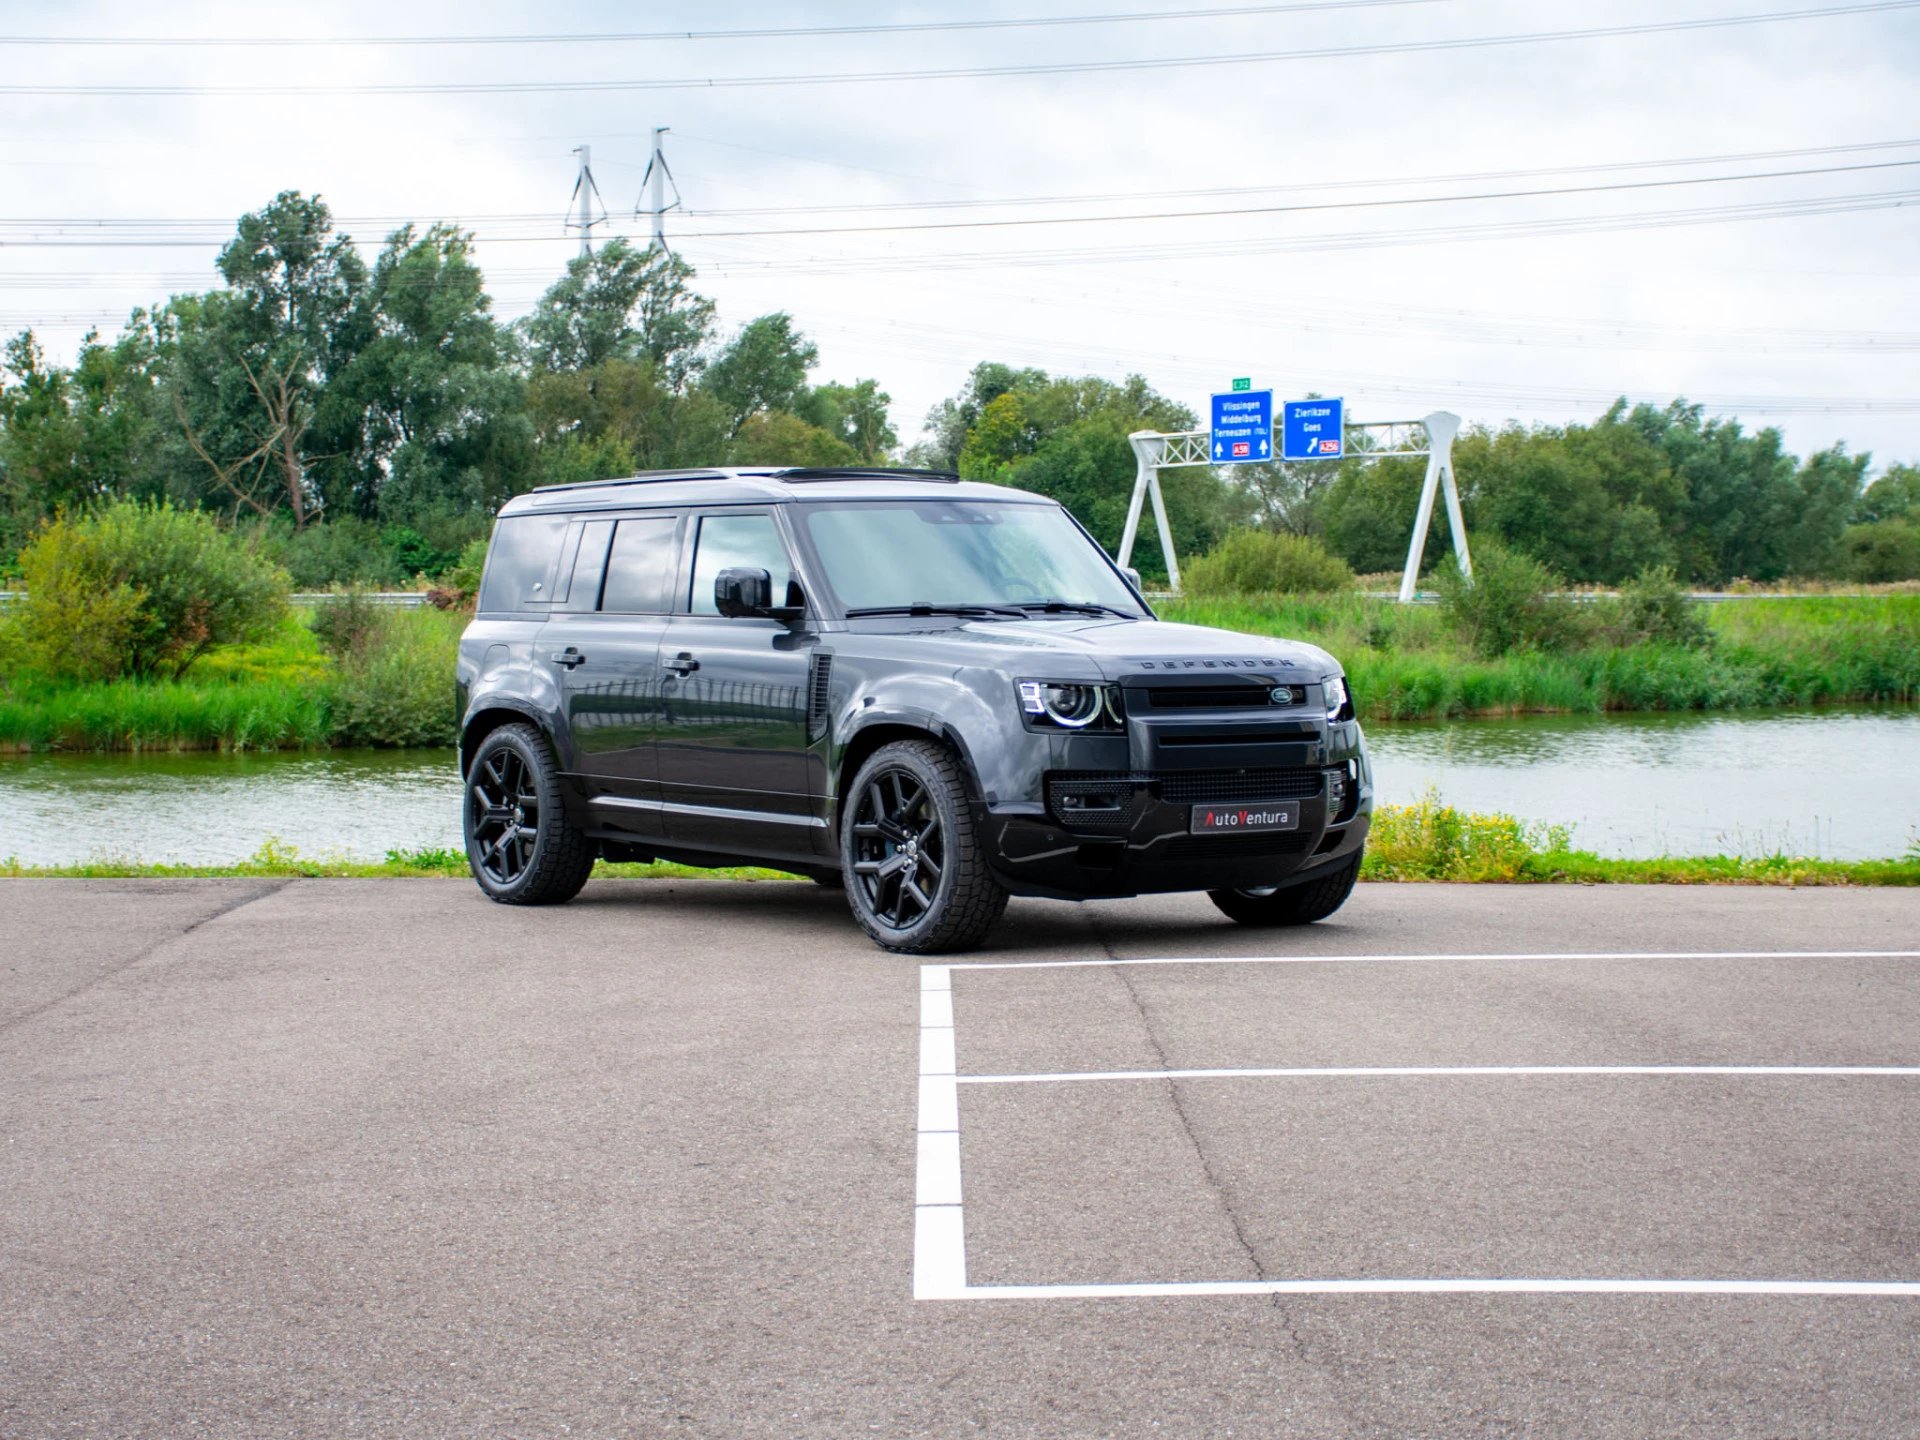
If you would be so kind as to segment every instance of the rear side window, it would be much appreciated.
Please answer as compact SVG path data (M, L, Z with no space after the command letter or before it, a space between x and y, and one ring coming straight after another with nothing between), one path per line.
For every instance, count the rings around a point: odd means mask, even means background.
M667 610L676 550L677 517L672 515L652 515L619 520L606 566L606 576L601 609L606 612L661 613Z
M578 544L571 556L563 556L563 566L572 560L568 582L561 585L555 608L569 612L592 612L598 607L609 546L615 527L613 519L587 520L580 527Z
M545 611L551 607L553 576L569 523L565 517L515 516L499 520L490 551L478 607L482 612Z

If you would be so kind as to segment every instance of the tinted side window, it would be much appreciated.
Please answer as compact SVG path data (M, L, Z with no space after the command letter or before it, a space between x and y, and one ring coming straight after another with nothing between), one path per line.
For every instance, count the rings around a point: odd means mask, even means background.
M736 567L767 569L771 578L771 593L776 604L784 603L793 572L784 546L771 515L711 515L701 518L695 555L690 601L692 614L717 615L713 585L721 570Z
M601 609L608 612L659 613L666 611L674 565L677 516L655 515L619 520L608 561Z
M498 521L490 552L478 608L483 611L545 610L550 606L553 572L569 525L565 517L517 516Z
M573 558L569 583L563 586L556 607L569 612L592 612L598 607L609 544L616 524L613 520L589 520L582 525L577 551Z

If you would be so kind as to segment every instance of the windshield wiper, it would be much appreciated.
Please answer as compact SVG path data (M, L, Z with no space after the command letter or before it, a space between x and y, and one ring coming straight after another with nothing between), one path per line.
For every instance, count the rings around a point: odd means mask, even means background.
M1131 620L1141 618L1137 613L1130 612L1098 602L1073 602L1057 599L1052 600L1017 603L1022 611L1036 611L1044 613L1072 613L1092 615L1111 615Z
M1025 618L1024 609L1006 606L975 604L934 604L927 602L913 602L909 604L855 608L845 611L848 618L896 615L904 615L912 617L942 615L976 618L994 616L1013 618Z

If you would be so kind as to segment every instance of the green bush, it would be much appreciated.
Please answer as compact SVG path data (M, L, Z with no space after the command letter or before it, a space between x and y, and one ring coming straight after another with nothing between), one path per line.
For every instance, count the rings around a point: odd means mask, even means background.
M1841 543L1841 571L1846 578L1868 583L1886 583L1920 579L1920 523L1911 518L1895 518L1850 527L1844 532Z
M388 610L377 613L365 640L342 658L333 697L333 731L336 744L404 747L453 744L457 734L455 674L459 624L433 610L406 611Z
M1583 625L1574 603L1557 593L1564 583L1551 569L1523 554L1489 542L1479 545L1471 581L1449 566L1436 579L1443 619L1456 636L1482 658L1496 658L1517 651L1560 652L1577 646L1583 637Z
M315 605L309 627L325 652L336 660L341 660L365 648L379 631L380 609L365 591L356 589L321 601Z
M57 679L86 680L164 676L177 679L213 646L248 641L268 634L285 613L290 577L203 512L122 500L85 517L63 517L43 527L19 557L27 595L9 621L10 643L22 667Z
M1651 642L1694 648L1707 647L1713 636L1702 605L1691 597L1670 566L1647 569L1621 587L1617 601L1604 604L1600 619L1610 638L1615 644L1630 645Z
M311 524L299 531L281 536L274 545L279 561L288 571L295 587L302 590L324 590L339 586L354 586L377 589L401 585L408 577L392 549L383 543L381 531L375 524L351 516Z
M1244 529L1229 533L1213 551L1190 562L1184 577L1186 590L1197 596L1214 596L1327 592L1351 589L1355 577L1346 563L1314 539L1289 533Z

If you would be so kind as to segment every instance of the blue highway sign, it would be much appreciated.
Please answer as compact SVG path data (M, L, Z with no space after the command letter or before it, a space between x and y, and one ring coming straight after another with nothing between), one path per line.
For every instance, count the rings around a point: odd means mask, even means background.
M1282 410L1282 458L1287 460L1338 459L1344 456L1344 401L1339 398L1283 402Z
M1273 411L1271 390L1238 390L1230 393L1214 393L1210 399L1211 459L1217 464L1262 462L1272 458Z

